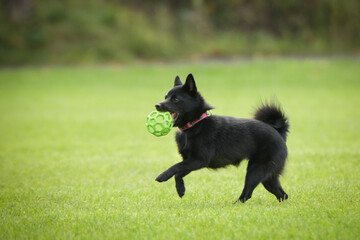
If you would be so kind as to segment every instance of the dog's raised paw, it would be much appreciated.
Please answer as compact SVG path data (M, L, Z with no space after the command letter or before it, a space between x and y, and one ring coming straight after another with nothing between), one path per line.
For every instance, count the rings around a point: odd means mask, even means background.
M163 182L162 177L161 179L159 175L155 180L158 182Z
M182 198L184 196L185 192L185 187L182 183L182 185L179 184L179 186L177 183L176 188L177 192L180 198Z
M159 182L163 182L168 180L170 177L165 173L163 173L159 175L155 180Z

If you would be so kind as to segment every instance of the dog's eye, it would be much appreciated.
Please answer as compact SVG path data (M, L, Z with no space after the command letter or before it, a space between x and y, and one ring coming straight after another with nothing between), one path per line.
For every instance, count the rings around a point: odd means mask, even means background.
M174 102L178 102L180 100L176 97L174 96L170 99Z

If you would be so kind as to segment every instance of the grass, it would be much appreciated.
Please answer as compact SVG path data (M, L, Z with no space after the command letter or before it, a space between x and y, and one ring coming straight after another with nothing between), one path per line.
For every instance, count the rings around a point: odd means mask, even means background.
M4 69L0 70L0 239L242 239L359 239L360 231L360 132L360 63L357 59L320 59L316 60L296 59L270 59L242 62L160 65L146 65L83 67L55 67ZM183 200L177 197L173 179L161 184L153 181L158 174L180 160L173 137L175 130L165 137L157 138L147 133L144 124L146 116L164 96L178 73L183 79L189 71L194 74L198 87L211 105L216 107L213 113L250 118L254 108L264 99L278 98L290 119L291 131L288 140L290 154L285 174L282 178L283 187L290 197L286 202L278 203L275 197L259 186L246 204L232 204L239 196L243 187L246 165L214 171L204 169L193 173L185 178L187 190Z

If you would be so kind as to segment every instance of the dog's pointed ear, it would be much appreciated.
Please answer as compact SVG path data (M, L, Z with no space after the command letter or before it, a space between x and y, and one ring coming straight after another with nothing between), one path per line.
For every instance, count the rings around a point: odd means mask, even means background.
M179 77L180 76L176 76L175 80L174 81L174 87L178 86L182 86L183 85Z
M197 88L195 82L195 81L192 74L190 73L187 77L186 81L183 87L184 89L188 91L192 94L195 95L197 92Z

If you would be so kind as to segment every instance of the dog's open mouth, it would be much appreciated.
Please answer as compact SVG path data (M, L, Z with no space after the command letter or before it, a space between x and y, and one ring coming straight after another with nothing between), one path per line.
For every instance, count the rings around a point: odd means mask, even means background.
M171 116L172 116L174 123L176 121L179 115L178 113L172 112L171 111Z

